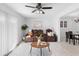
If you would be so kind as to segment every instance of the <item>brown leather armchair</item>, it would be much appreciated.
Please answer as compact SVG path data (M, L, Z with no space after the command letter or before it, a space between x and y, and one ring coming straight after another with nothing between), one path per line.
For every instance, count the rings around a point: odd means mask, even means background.
M51 29L47 29L46 32L45 40L48 42L56 42L57 40L57 35L54 33L53 32ZM50 35L49 37L48 33L53 33L53 35Z

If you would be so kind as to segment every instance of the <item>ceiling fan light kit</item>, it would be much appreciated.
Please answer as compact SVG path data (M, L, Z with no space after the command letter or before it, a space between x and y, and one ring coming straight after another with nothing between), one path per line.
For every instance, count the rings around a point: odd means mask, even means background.
M37 3L36 7L32 6L25 5L25 7L35 8L36 9L31 12L33 13L37 12L39 14L45 14L45 12L41 9L52 9L52 7L42 7L42 4L41 3Z

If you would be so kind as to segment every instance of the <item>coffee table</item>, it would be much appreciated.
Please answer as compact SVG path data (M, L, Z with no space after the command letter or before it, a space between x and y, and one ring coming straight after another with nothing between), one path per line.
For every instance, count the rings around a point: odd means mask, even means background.
M49 52L50 52L49 43L47 41L45 45L37 45L37 42L32 42L30 52L31 55L32 48L39 48L40 50L40 56L42 56L42 48L44 48L48 47Z

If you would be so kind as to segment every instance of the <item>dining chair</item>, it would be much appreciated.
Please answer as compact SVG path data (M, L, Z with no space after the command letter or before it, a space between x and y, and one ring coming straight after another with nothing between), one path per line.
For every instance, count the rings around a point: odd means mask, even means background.
M71 31L68 32L69 44L73 41L74 37L73 36L73 32Z
M79 35L74 35L74 38L77 44L78 43L79 45Z
M69 37L68 32L65 33L66 37L66 42L68 42Z

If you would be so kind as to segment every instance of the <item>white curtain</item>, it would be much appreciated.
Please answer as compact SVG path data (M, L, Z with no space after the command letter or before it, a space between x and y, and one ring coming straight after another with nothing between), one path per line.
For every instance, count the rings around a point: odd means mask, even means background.
M2 55L2 22L0 17L0 55Z
M14 49L14 48L16 45L18 41L18 28L17 23L18 25L17 20L17 18L12 16L9 16L8 27L8 40L9 44L8 42L9 47L8 45L9 51L13 49Z
M0 26L1 32L0 30L1 36L0 35L1 40L0 38L1 44L0 45L1 45L0 49L1 47L1 55L2 55L7 52L7 47L6 49L7 45L7 42L6 44L7 38L7 26L6 28L7 25L5 21L6 21L5 17L6 19L5 14L6 13L0 12Z
M10 15L1 11L0 12L0 55L3 55L7 53L14 48L18 41L17 42L18 38L18 29L17 25L18 25L17 21L17 17Z

